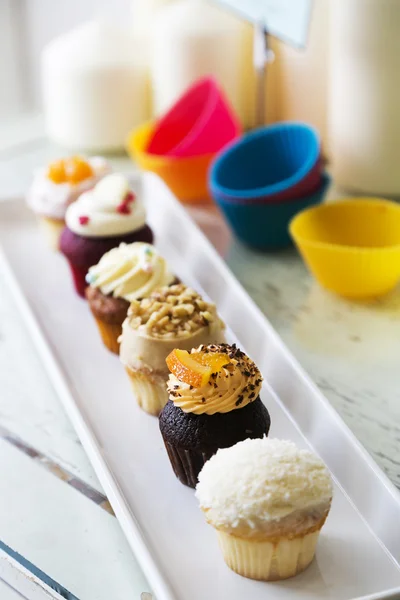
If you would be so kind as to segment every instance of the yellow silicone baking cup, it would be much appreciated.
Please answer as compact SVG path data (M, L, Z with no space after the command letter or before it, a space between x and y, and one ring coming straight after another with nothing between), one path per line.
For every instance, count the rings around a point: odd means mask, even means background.
M309 269L323 287L347 298L364 299L381 296L392 290L400 281L400 206L394 202L377 198L349 198L338 202L314 207L303 211L294 217L289 226L290 233Z

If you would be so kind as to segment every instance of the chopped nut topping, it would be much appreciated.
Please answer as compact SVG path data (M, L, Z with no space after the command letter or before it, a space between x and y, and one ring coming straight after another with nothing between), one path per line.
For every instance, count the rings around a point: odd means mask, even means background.
M132 327L137 328L144 326L148 332L154 337L171 339L175 337L186 337L202 328L207 327L216 322L223 328L224 326L216 314L215 306L203 300L197 292L183 284L178 284L158 289L146 298L140 301L133 301L129 309L128 316Z

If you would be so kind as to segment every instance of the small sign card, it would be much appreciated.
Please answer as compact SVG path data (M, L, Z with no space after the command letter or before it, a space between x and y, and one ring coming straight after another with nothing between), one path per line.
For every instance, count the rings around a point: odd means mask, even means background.
M263 28L265 32L274 36L291 45L301 48L306 46L309 27L312 11L312 6L313 0L216 0L217 2L241 16L245 19Z

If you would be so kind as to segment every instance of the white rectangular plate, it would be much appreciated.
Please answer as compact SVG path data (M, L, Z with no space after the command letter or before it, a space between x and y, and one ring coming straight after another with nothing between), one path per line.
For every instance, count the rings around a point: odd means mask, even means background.
M243 579L226 568L218 548L215 533L205 522L192 490L184 487L174 478L159 432L157 419L146 414L138 408L119 360L104 349L87 306L73 291L67 266L62 256L51 253L44 244L33 218L21 200L0 204L0 238L3 248L2 262L17 301L59 396L72 420L124 530L158 600L226 600L347 599L395 597L400 591L400 494L378 468L316 387L289 353L271 326L230 272L209 243L160 180L150 174L145 179L145 193L150 223L156 234L158 248L182 279L216 302L220 313L230 327L229 338L239 344L258 364L265 378L262 397L271 415L271 436L291 439L301 446L311 446L326 462L335 481L335 494L332 509L320 539L316 559L306 572L287 582L264 583Z

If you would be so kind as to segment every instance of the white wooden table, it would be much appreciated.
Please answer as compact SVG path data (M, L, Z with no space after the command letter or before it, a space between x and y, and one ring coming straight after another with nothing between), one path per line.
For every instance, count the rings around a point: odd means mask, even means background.
M51 386L19 316L0 270L0 600L64 598L71 600L118 600L137 599L150 589L128 545L90 464ZM216 211L194 210L194 215L224 255L233 271L265 313L287 344L371 454L396 485L400 487L400 388L397 383L400 348L400 296L398 292L383 300L362 304L349 303L322 291L307 273L301 261L293 250L268 255L256 253L230 240L227 230ZM32 168L64 153L61 149L52 147L41 135L40 127L32 126L28 136L26 131L7 135L7 148L0 149L0 197L7 198L22 195L29 184ZM127 172L133 167L126 158L113 158L115 167Z

